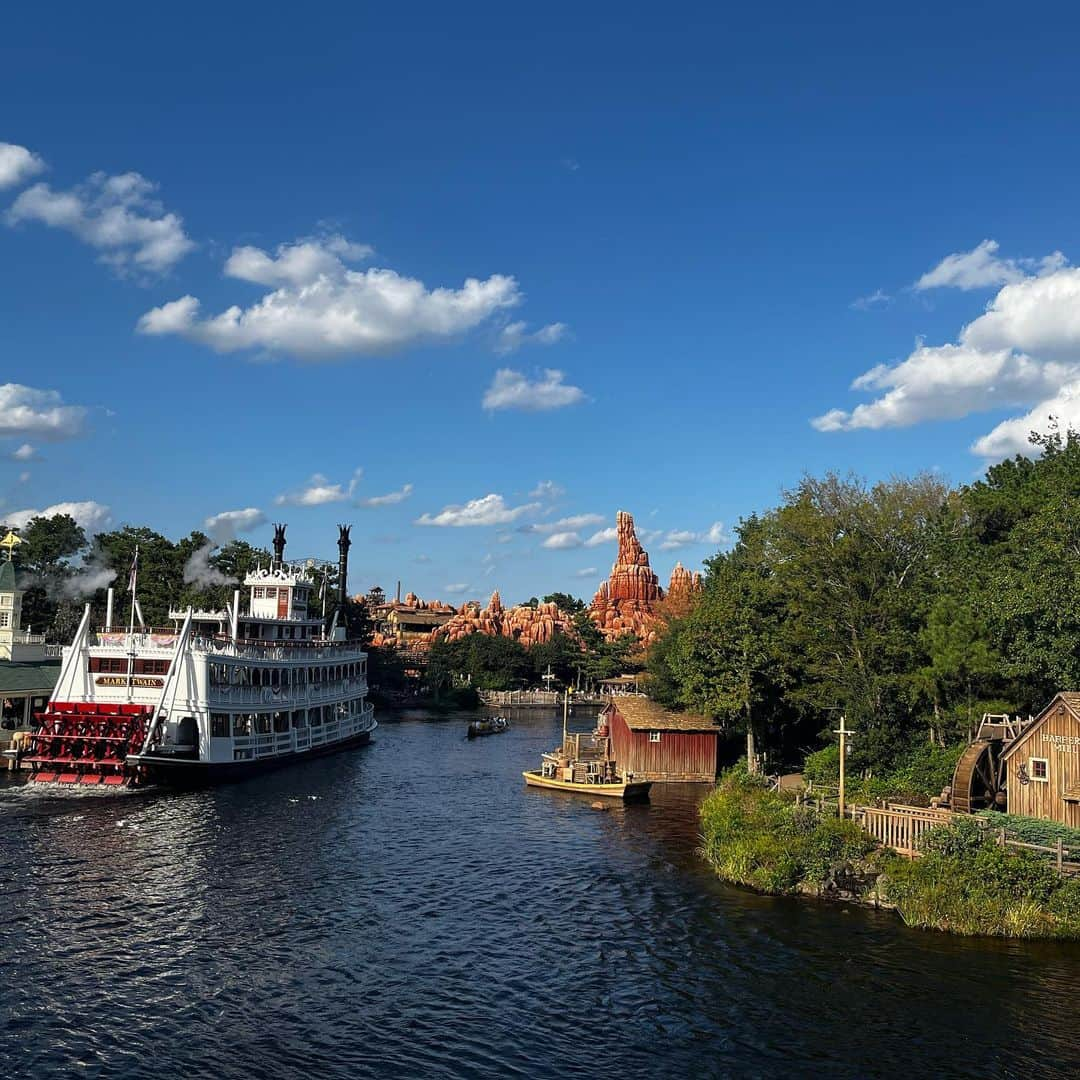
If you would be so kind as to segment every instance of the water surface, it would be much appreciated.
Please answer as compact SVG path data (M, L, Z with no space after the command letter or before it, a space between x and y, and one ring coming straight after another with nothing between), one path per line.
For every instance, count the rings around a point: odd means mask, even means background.
M58 794L0 786L0 1073L6 1076L423 1077L675 1076L994 1077L1080 1074L1080 1021L1075 1008L1080 946L963 940L905 929L890 915L806 901L762 897L718 883L696 857L698 787L656 786L651 805L592 810L587 799L525 788L519 774L558 740L558 718L522 712L509 733L467 742L467 717L383 719L372 746L239 784L191 794Z

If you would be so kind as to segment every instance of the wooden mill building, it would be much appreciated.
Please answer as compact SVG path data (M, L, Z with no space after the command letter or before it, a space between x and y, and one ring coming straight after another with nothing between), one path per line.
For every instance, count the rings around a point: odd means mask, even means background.
M1066 692L1058 694L1017 739L1007 746L1002 756L1006 779L1007 807L1009 813L1054 820L1075 828L1080 828L1080 692Z
M613 754L620 771L632 773L635 778L664 782L714 782L718 771L719 725L708 717L669 711L645 696L625 694L608 699L601 714L601 723L606 722L611 737Z

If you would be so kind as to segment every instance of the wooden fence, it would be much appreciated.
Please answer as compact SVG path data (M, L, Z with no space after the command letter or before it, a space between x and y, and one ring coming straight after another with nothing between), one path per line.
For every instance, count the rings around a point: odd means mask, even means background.
M882 845L893 849L899 853L913 859L920 854L919 842L923 835L934 827L947 823L953 815L950 811L890 804L885 807L851 807L851 817Z
M929 830L959 817L969 818L967 814L957 814L949 810L890 804L884 807L850 807L851 818L881 844L908 858L918 858L921 854L920 841ZM1060 874L1080 874L1080 850L1066 848L1060 839L1053 845L1040 845L1009 839L1004 828L994 830L996 842L1003 848L1031 851L1050 860Z

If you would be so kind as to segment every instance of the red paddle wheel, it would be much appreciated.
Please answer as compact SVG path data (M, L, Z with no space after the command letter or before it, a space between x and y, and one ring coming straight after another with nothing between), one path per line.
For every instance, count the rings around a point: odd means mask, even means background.
M33 750L23 761L35 768L30 781L91 786L101 784L111 786L123 785L133 779L126 766L126 755L141 751L153 709L147 705L52 702L45 712L37 714L40 726L33 736Z

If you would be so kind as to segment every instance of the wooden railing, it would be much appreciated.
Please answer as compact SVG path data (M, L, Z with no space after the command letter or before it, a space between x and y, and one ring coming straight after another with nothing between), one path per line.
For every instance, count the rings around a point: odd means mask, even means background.
M920 856L919 842L924 834L934 827L947 823L953 816L951 811L890 804L885 807L851 807L851 817L882 845L894 849L899 854L912 858Z

